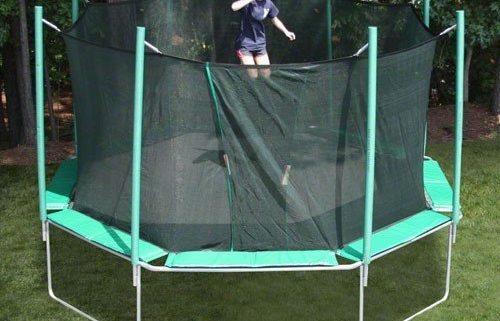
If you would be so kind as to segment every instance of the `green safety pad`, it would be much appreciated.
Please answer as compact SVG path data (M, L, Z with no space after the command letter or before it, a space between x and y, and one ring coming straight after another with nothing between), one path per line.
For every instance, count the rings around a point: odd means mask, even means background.
M48 219L55 224L69 230L94 243L98 244L123 255L130 256L131 252L130 248L131 240L130 234L113 227L109 226L79 212L69 209L68 209L48 215ZM140 259L145 262L149 262L166 255L166 251L159 247L143 240L139 240L139 247Z
M450 221L451 217L430 210L426 210L392 225L382 229L373 233L371 245L371 255L373 256L410 241L427 232L437 227ZM363 239L361 238L345 246L337 252L338 255L354 261L361 261L363 257Z
M47 188L46 193L46 206L47 210L60 210L68 208L72 191L77 179L77 159L69 159L62 162Z
M198 251L175 253L170 253L167 258L165 266L172 268L253 268L276 267L324 266L334 266L338 265L334 252L323 250L307 250L303 251L273 251L251 252L234 251L232 252Z
M437 161L431 160L424 160L424 185L427 199L429 204L433 210L443 212L451 212L452 210L453 191L445 175Z

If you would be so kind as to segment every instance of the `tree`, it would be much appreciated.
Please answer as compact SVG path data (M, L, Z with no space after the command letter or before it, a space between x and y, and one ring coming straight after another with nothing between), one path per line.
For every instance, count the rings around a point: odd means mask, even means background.
M2 80L1 81L7 101L6 108L9 117L8 121L7 138L10 147L17 145L20 141L20 127L21 129L20 119L15 118L18 116L17 108L18 104L17 100L18 96L17 91L17 80L15 74L15 65L13 59L13 47L12 49L9 42L10 32L10 19L7 19L15 12L16 4L13 0L7 0L0 3L0 59Z
M32 52L29 47L33 42L33 33L32 14L35 3L44 6L45 16L58 25L63 29L67 29L71 24L70 13L71 1L45 0L41 1L27 0L0 0L0 69L4 70L1 75L0 84L3 84L4 90L7 100L8 135L9 146L13 147L24 143L31 144L35 142L35 116L34 112L32 82L34 64ZM50 92L50 87L60 90L61 85L66 86L69 82L68 64L64 52L64 45L60 35L49 30L45 34L45 56L48 66L45 88ZM46 99L50 106L51 95L47 94ZM51 127L55 128L55 122L51 117ZM51 107L48 114L52 114Z
M494 92L493 97L492 110L495 114L497 118L497 125L500 125L500 55L499 53L496 63L497 63L496 78L496 83Z
M8 135L7 128L5 122L5 110L2 97L3 97L3 92L4 92L2 83L0 83L0 141L4 140Z
M31 80L31 66L27 20L26 9L26 0L5 0L0 6L0 17L2 17L0 25L0 44L2 47L2 64L7 102L7 108L9 120L9 142L11 146L23 143L30 145L34 145L36 140L35 133L35 117L33 99L33 94Z
M8 141L10 147L14 147L21 143L22 133L22 121L21 117L17 77L14 47L10 43L6 43L2 48L1 55L2 53L2 65L4 80L8 120Z
M23 122L24 143L28 145L35 145L36 141L35 113L31 76L31 70L29 42L26 9L26 0L18 0L18 15L16 21L18 23L19 57L17 60L17 66L18 86L20 95L21 111Z
M492 47L495 43L499 41L500 29L500 2L488 0L432 0L431 18L434 28L438 30L443 29L455 23L455 10L462 9L465 11L466 26L466 55L464 87L464 101L469 102L470 74L472 60L475 50L479 48L483 50ZM452 50L449 55L454 55Z

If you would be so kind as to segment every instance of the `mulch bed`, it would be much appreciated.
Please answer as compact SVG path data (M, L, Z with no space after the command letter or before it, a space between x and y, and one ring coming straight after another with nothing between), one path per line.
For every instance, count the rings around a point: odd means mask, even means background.
M467 104L464 108L464 140L488 139L492 139L499 133L500 127L497 123L497 119L484 105ZM430 107L429 111L428 136L430 144L435 143L441 143L452 142L454 139L455 107L453 105L449 106Z
M32 165L36 164L36 149L37 148L19 145L18 147L0 151L0 165ZM51 164L58 163L74 154L73 142L63 142L53 143L49 142L46 146L46 163Z

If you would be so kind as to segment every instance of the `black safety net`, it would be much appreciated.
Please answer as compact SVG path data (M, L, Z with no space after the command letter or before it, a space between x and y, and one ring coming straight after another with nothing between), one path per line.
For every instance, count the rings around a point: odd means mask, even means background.
M253 67L237 65L234 44L239 28L239 14L230 10L231 1L211 0L149 0L89 5L73 28L65 36L71 69L78 136L78 179L74 195L74 208L111 225L130 231L135 39L136 25L146 25L147 41L158 48L162 54L146 50L141 181L141 237L172 251L208 249L217 250L242 250L335 249L362 236L365 192L367 89L367 59L365 55L353 56L367 41L367 27L373 25L379 27L374 229L380 229L426 209L423 185L423 162L425 127L431 72L436 42L433 34L423 25L411 5L383 5L345 0L275 1L280 10L279 18L298 36L296 42L289 42L272 24L268 25L268 48L272 65Z

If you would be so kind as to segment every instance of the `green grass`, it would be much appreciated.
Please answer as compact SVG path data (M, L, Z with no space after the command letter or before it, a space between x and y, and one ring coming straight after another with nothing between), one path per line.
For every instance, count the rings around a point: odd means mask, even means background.
M358 305L358 271L342 272L267 273L263 274L165 274L144 272L143 320L232 320L356 320ZM462 202L465 217L459 228L458 241L454 249L451 296L447 302L422 316L418 320L475 321L500 320L500 244L498 240L500 221L500 138L492 141L467 142L464 146ZM0 320L84 320L50 299L46 291L45 252L40 237L37 204L36 170L32 167L0 167ZM131 268L129 264L58 230L52 229L54 276L55 291L62 297L102 320L134 320L134 290L131 283ZM366 320L400 320L440 297L444 288L444 275L446 232L441 232L376 261L370 268L370 285L366 292ZM450 144L430 146L429 154L441 162L447 173L451 174L453 149Z

